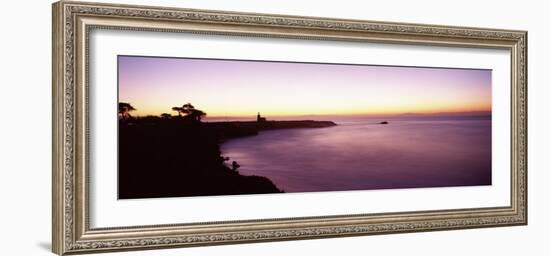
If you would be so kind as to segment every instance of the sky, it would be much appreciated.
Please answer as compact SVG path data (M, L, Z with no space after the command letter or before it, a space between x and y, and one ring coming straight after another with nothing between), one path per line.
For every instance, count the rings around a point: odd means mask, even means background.
M178 114L170 109L188 103L207 113L209 117L237 117L254 116L259 112L266 116L347 115L388 115L408 113L430 114L444 112L456 112L491 111L491 70L385 66L254 61L128 56L118 56L119 92L119 102L129 102L136 110L132 112L132 116L159 115L163 113Z

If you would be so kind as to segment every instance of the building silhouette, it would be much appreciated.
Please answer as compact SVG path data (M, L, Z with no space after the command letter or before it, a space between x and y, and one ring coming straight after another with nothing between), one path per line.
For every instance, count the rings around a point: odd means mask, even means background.
M266 120L266 118L261 116L259 112L258 111L257 118L257 122L265 122Z

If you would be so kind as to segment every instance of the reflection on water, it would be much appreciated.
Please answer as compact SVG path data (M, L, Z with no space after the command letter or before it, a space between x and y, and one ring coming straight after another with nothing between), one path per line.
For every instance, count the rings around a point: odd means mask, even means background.
M257 136L234 139L222 144L222 153L241 164L240 173L247 175L256 175L268 177L280 188L288 192L330 191L394 188L491 185L491 119L481 119L441 118L439 119L390 119L388 125L377 124L377 120L335 120L339 126L325 128L303 129L292 129L263 131Z

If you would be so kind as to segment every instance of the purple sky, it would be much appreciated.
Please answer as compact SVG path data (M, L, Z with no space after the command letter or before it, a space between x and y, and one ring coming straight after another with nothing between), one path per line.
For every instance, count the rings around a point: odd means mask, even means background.
M209 117L224 116L254 116L258 111L267 116L367 114L431 113L443 112L491 111L491 70L481 70L353 65L316 64L298 63L172 58L119 56L119 102L130 102L137 110L132 114L139 116L172 113L171 108L190 102L197 108L207 112Z

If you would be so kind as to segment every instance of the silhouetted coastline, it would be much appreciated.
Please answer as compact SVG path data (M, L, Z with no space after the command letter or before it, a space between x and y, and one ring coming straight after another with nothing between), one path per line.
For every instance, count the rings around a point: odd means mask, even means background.
M194 196L278 193L283 192L268 178L260 176L248 176L239 174L239 164L222 155L220 149L220 143L229 139L256 135L263 130L303 128L318 128L335 126L335 122L306 120L298 121L267 121L264 117L263 121L203 122L179 116L161 117L152 116L137 118L129 117L119 119L119 199Z
M217 135L222 139L227 139L248 136L253 136L264 130L286 129L309 128L322 128L336 126L337 124L331 121L298 120L288 121L270 121L259 122L255 121L236 121L216 122L204 123L205 127L214 130Z

